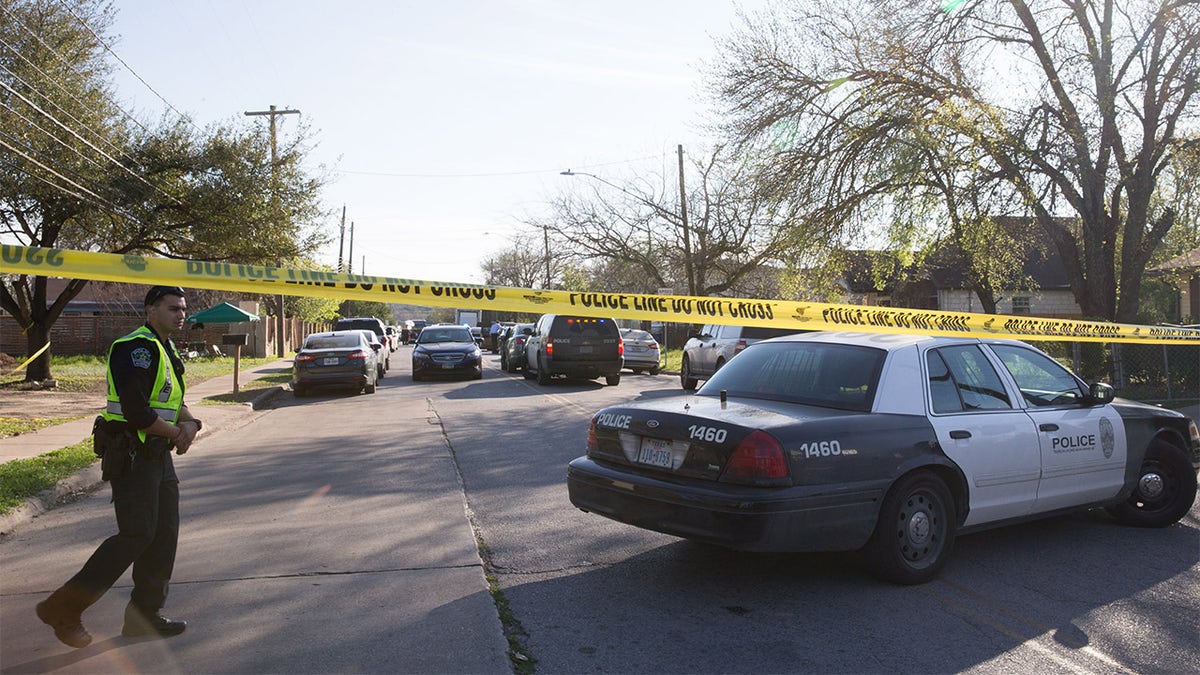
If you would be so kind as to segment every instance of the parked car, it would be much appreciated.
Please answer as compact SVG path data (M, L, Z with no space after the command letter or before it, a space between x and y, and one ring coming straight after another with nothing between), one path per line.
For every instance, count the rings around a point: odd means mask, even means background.
M377 355L376 361L378 372L377 379L383 379L385 375L390 369L390 351L371 330L362 330L368 342Z
M473 340L482 348L484 341L482 328L477 326L469 327L469 331L471 335Z
M658 343L651 333L639 329L625 328L620 330L621 337L624 345L624 367L631 369L636 375L647 371L652 375L657 375L661 368L661 351Z
M801 332L794 329L751 327L711 324L704 326L700 332L692 334L684 345L680 373L681 386L684 390L691 391L696 389L699 380L707 380L737 354L750 345L760 340Z
M506 328L502 338L501 351L501 366L504 371L510 373L517 372L525 367L526 359L525 347L528 336L533 332L534 324L530 323L520 323Z
M412 376L414 381L420 381L432 376L451 375L466 375L473 379L482 379L482 354L468 327L454 324L433 324L423 329L414 346L412 354Z
M526 379L536 379L539 385L548 384L552 377L560 375L569 378L592 379L604 377L608 385L618 385L623 364L623 348L617 325L613 319L549 314L541 316L535 324L533 332L526 341L526 363L524 373Z
M387 344L386 327L382 320L376 317L353 317L339 319L334 323L334 331L347 330L364 329L373 331L381 344Z
M737 549L757 551L827 551L860 549L876 575L897 583L922 583L935 577L948 558L959 534L1074 510L1103 506L1121 524L1161 528L1183 519L1196 499L1200 436L1196 423L1178 412L1115 398L1110 385L1084 383L1047 354L1017 340L822 332L778 338L751 345L717 372L695 395L624 404L603 409L592 417L585 455L568 464L569 499L580 509L639 527Z
M308 335L293 361L291 385L296 397L306 397L315 387L348 387L356 392L375 393L379 371L378 364L378 352L374 349L363 331L350 330L315 333Z

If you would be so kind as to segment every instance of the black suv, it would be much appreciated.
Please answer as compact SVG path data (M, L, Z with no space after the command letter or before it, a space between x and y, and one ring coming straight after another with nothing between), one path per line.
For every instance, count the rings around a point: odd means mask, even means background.
M334 326L334 331L353 330L370 330L376 334L379 342L386 346L390 345L389 340L386 334L386 327L382 320L376 317L356 317L352 318L345 318L337 320Z
M538 384L546 385L554 375L562 375L568 378L594 379L603 376L608 385L618 385L623 364L623 346L618 327L613 319L547 314L540 317L526 343L526 363L524 373L526 379L537 379Z

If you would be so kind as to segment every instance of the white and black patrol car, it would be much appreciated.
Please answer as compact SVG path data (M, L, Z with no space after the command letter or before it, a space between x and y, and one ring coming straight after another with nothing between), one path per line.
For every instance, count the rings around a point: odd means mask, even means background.
M643 528L738 549L758 551L822 551L862 549L875 574L897 583L920 583L933 578L948 558L957 534L1076 509L1104 506L1119 522L1146 527L1168 526L1186 515L1196 497L1200 439L1196 424L1180 413L1117 398L1107 384L1086 385L1046 354L1020 341L825 332L775 338L752 345L725 366L694 395L604 408L591 418L586 455L569 463L569 498L578 508Z

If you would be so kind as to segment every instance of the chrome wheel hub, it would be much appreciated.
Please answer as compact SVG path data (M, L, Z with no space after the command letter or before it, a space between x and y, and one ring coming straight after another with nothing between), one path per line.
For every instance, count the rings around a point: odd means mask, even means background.
M1159 473L1147 473L1140 478L1138 484L1138 490L1140 495L1147 499L1152 500L1160 498L1163 494L1165 489L1163 478Z
M914 545L921 546L928 542L932 530L931 523L929 516L925 511L916 511L910 517L907 524L907 537Z

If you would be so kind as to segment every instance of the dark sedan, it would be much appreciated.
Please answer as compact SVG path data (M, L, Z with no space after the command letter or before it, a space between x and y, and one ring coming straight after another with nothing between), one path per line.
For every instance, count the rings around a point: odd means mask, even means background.
M530 323L521 323L506 328L503 337L501 347L501 367L505 372L515 373L525 368L526 361L525 347L528 336L533 332L534 324Z
M467 376L473 379L482 379L482 358L481 349L473 337L469 328L461 325L437 324L426 327L422 330L414 346L412 354L412 375L415 382L436 376Z
M294 359L291 384L296 397L304 397L315 387L342 387L352 389L356 392L375 393L379 368L377 364L378 354L361 330L347 330L309 334Z
M1177 412L1114 398L1111 386L1084 383L1043 352L1016 340L812 332L753 343L719 371L695 394L604 408L591 419L586 455L570 462L567 481L570 499L578 508L636 526L737 549L764 551L861 550L875 574L901 584L931 580L946 562L958 534L1079 509L1104 506L1118 522L1143 527L1165 527L1185 517L1196 498L1200 435L1195 422Z

